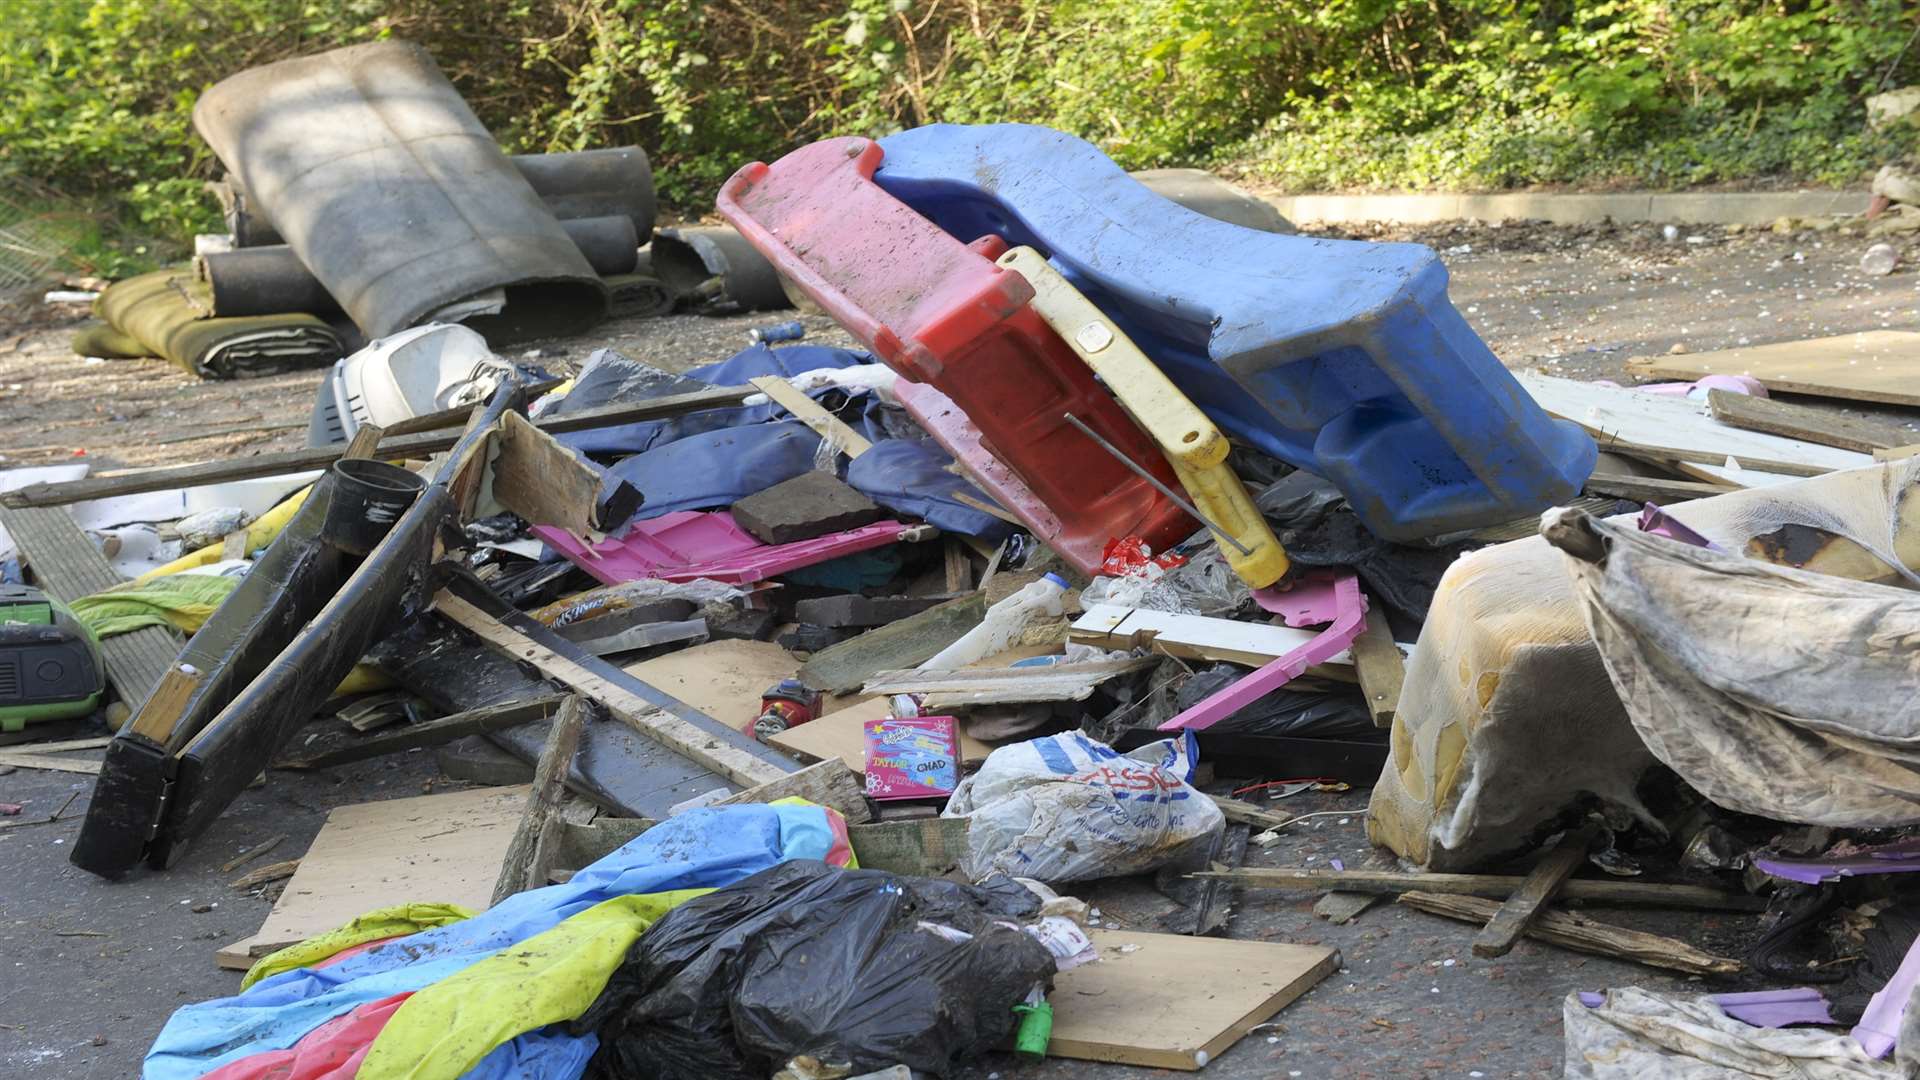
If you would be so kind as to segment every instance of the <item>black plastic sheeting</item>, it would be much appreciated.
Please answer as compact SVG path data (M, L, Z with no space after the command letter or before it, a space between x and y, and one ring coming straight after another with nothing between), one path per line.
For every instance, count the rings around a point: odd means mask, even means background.
M608 291L522 173L516 169L423 47L390 39L256 67L224 79L202 95L193 112L195 127L261 210L270 216L300 259L368 337L383 337L428 319L450 305L504 289L505 309L465 320L493 342L581 332L606 316Z
M1206 730L1216 734L1275 735L1323 738L1375 738L1384 733L1372 721L1363 693L1355 686L1328 682L1323 689L1281 688L1215 723ZM1176 709L1185 710L1245 677L1253 669L1229 663L1216 663L1195 672L1180 687L1175 696Z
M766 1077L800 1054L862 1074L898 1064L939 1077L1007 1040L1018 1024L1013 1008L1037 985L1050 984L1056 961L1033 937L1005 921L1037 913L1038 896L1005 877L977 886L868 870L842 870L814 860L786 862L674 909L640 937L593 1006L570 1026L573 1033L597 1032L601 1042L589 1076L693 1080ZM948 936L927 928L927 924L961 931Z
M1367 530L1334 485L1311 473L1298 469L1263 490L1254 502L1272 526L1292 562L1299 567L1351 567L1361 579L1368 595L1386 604L1402 617L1393 620L1396 633L1415 633L1424 622L1438 584L1446 569L1472 544L1456 543L1427 545L1390 543Z

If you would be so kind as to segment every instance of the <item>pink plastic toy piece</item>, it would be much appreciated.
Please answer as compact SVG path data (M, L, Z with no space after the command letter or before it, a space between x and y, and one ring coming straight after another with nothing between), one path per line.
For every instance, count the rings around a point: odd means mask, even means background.
M895 543L911 527L899 522L880 522L857 529L782 545L764 545L737 525L729 512L678 511L633 524L622 538L609 538L589 548L558 527L536 525L532 533L603 584L614 584L648 578L679 582L702 578L734 584L749 584L830 559Z
M1325 662L1348 648L1364 629L1367 603L1352 572L1344 572L1333 582L1338 615L1321 633L1309 641L1187 709L1159 726L1159 731L1204 730L1299 677L1308 667Z
M1319 571L1304 575L1289 589L1274 587L1252 590L1255 601L1263 610L1279 615L1287 626L1299 628L1323 625L1334 621L1339 613L1338 578L1330 571Z

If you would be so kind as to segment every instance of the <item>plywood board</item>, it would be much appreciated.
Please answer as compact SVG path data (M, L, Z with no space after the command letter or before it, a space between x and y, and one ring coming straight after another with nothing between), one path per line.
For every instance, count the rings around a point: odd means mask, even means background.
M698 645L624 667L628 673L730 727L745 728L758 716L762 694L782 680L794 677L800 662L782 646L769 641L723 640Z
M1050 999L1055 1017L1047 1056L1130 1064L1188 1071L1198 1070L1331 973L1338 966L1339 952L1325 947L1123 931L1092 931L1101 959L1057 975Z
M806 761L818 761L837 756L855 773L864 776L865 754L864 721L890 716L888 699L877 697L770 737L767 743ZM962 769L976 768L995 747L963 734L959 735Z
M221 966L245 970L260 956L339 926L368 911L404 902L444 902L479 910L488 908L504 854L525 809L527 786L482 789L344 806L333 810L257 934L222 948L215 956Z
M1873 463L1869 455L1733 427L1712 420L1704 403L1677 396L1658 395L1523 372L1515 375L1541 407L1553 415L1574 422L1594 436L1604 450L1613 443L1673 450L1683 472L1706 479L1746 487L1765 486L1820 472L1861 467Z
M1693 354L1640 357L1626 362L1629 372L1644 377L1693 380L1709 374L1750 375L1772 390L1853 400L1920 406L1920 333L1883 330Z

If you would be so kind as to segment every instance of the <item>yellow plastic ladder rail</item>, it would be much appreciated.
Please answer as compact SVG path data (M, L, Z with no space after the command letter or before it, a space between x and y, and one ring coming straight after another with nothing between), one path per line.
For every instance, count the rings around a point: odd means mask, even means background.
M1251 588L1264 588L1277 582L1289 569L1288 557L1236 474L1225 463L1231 447L1225 435L1167 377L1127 335L1031 247L1013 247L998 259L999 265L1020 273L1035 291L1031 307L1104 382L1131 417L1155 440L1194 504L1209 519L1205 522L1232 541L1219 545L1228 563Z

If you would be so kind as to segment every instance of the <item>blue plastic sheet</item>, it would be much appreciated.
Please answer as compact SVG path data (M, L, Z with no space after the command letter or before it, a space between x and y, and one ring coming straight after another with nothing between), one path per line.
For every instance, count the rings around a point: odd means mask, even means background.
M1484 344L1447 298L1447 274L1433 250L1419 245L1353 242L1266 233L1206 218L1155 195L1085 141L1047 128L1010 125L927 125L881 139L885 157L874 178L881 187L965 243L991 235L1039 250L1230 435L1337 484L1372 532L1400 541L1504 521L1551 505L1579 491L1596 457L1595 443L1574 425L1549 418Z
M693 810L658 825L562 884L517 894L469 920L407 936L323 968L296 969L266 979L237 996L185 1006L174 1013L149 1050L141 1073L146 1080L190 1080L249 1053L289 1047L316 1027L363 1004L424 987L608 899L623 895L727 885L789 859L826 859L838 841L827 810L807 805L743 806ZM537 1061L570 1061L575 1053L524 1041L558 1037L535 1031L495 1050L471 1075L521 1075L510 1071L482 1072Z
M799 421L774 419L784 411L772 403L703 411L676 418L557 435L570 448L601 455L630 454L606 470L602 499L623 481L644 493L645 503L630 520L647 520L673 511L717 509L813 469L820 437ZM983 502L986 496L948 469L954 460L935 441L894 438L883 419L881 402L870 392L852 396L858 410L839 410L843 422L874 444L872 449L847 465L844 480L885 509L926 520L940 530L997 542L1012 531L1012 526L953 497L960 492ZM843 368L874 362L870 355L841 349L803 345L778 348L756 345L721 363L691 369L686 377L717 386L741 385L766 374L786 377L821 368ZM815 392L818 397L840 392L830 388Z

